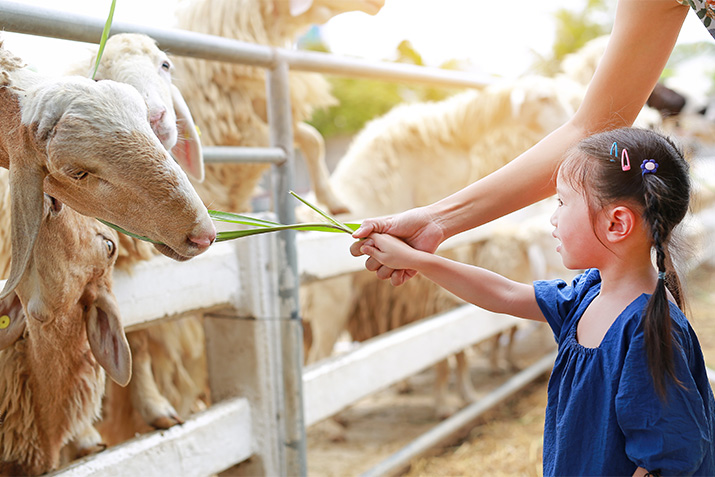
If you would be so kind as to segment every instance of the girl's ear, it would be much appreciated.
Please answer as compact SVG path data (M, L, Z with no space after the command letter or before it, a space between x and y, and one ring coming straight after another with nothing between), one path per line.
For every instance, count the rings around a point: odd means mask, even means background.
M637 217L633 210L627 207L621 206L617 206L610 209L607 213L605 218L608 222L606 230L606 237L609 242L614 243L618 242L628 237L633 231L636 225Z

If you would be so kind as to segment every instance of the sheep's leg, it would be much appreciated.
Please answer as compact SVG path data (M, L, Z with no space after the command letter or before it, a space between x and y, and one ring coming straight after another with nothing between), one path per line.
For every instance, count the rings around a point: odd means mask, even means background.
M316 198L319 203L325 205L331 214L338 214L350 212L348 208L342 201L337 198L330 185L329 180L330 175L325 160L325 146L323 137L315 128L303 122L297 124L294 133L294 140L303 153L308 171Z
M76 450L75 455L78 458L97 453L103 450L107 447L98 431L97 431L93 425L87 425L73 440L73 444Z
M183 422L171 404L159 391L151 369L151 359L148 346L148 335L146 331L140 330L126 335L132 351L133 359L132 367L133 375L129 385L132 405L140 414L146 423L156 428L165 429Z
M491 346L489 353L490 372L493 376L501 373L504 371L499 367L499 356L500 342L502 333L498 333L493 337L489 339Z
M457 385L460 396L465 403L470 403L476 401L476 392L473 386L469 370L468 359L465 352L461 351L455 355L456 361L456 375Z
M449 373L449 362L445 359L436 364L434 368L435 374L434 394L435 400L435 411L437 418L444 419L448 417L453 413L447 402L447 392Z
M516 332L518 331L518 326L514 326L509 330L508 341L506 346L505 355L505 359L507 363L508 368L510 372L515 372L520 370L519 366L515 363L513 354L513 350L515 339Z

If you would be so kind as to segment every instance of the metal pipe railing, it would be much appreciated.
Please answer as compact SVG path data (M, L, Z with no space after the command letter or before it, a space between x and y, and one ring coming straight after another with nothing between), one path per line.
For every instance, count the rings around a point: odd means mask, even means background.
M224 163L247 162L277 164L282 164L287 158L286 152L282 148L272 147L246 147L224 146L203 146L202 150L204 161L208 163Z
M282 414L283 450L285 467L281 475L307 476L307 454L302 385L303 341L298 295L299 286L295 229L279 232L280 241L287 270L278 270L278 295L281 324L280 332L281 350L280 358L282 379L278 386L282 392L283 410ZM270 144L274 147L281 148L287 159L272 169L274 204L279 223L295 223L294 207L288 203L288 191L293 189L294 167L293 136L288 62L281 58L267 71L266 78Z
M144 33L155 39L160 47L175 55L246 64L268 68L274 65L279 55L287 62L291 70L311 71L328 74L357 76L392 81L405 81L444 86L480 88L493 81L491 76L412 65L373 61L344 57L323 53L290 50L240 41L217 36L177 29L159 28L119 21L113 23L111 33ZM26 5L19 2L0 0L0 27L7 31L93 43L99 43L104 25L104 19L58 10Z

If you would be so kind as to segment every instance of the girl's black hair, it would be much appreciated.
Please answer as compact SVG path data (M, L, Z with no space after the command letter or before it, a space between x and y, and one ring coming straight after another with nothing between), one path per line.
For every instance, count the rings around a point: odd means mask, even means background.
M670 250L672 231L684 218L689 208L690 190L689 166L679 148L668 138L653 131L634 128L622 128L593 135L579 142L562 167L562 177L578 190L582 190L588 202L599 209L616 201L627 200L640 210L645 224L649 228L659 276L656 288L648 302L643 319L645 345L650 372L657 392L663 399L666 395L667 378L680 385L675 373L672 327L666 288L670 290L680 308L684 309L685 304L680 282L671 260ZM641 166L646 159L657 162L657 169L652 173L644 173ZM625 147L631 167L629 171L623 171L621 157Z

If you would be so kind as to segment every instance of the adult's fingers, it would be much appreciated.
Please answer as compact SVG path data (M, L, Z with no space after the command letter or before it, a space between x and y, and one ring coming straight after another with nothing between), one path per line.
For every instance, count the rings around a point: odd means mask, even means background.
M364 254L361 249L364 244L364 240L359 240L350 245L350 252L354 257L358 257L364 255Z
M357 239L364 238L373 233L387 233L390 227L391 221L391 217L383 217L379 218L373 218L364 220L356 231L351 235Z

